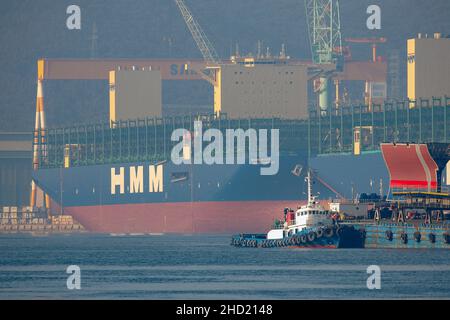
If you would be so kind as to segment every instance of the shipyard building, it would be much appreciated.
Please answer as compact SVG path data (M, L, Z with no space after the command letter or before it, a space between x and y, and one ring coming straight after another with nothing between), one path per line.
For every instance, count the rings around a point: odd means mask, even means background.
M109 72L109 78L110 118L111 121L133 119L151 117L162 117L162 95L161 74L159 70L152 71L151 68L136 70L114 70Z
M448 55L450 51L450 38L446 37L444 38L439 32L430 37L420 34L414 39L409 39L407 44L408 62L407 68L408 76L408 97L411 101L420 98L444 97L450 92L450 61Z
M275 117L289 119L305 119L308 117L307 66L297 65L279 65L229 64L231 65L221 65L218 77L219 84L215 89L215 112L219 111L232 118L252 117L267 118Z

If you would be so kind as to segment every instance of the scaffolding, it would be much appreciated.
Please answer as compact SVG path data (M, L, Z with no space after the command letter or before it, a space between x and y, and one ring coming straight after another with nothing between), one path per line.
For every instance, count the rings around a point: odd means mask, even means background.
M38 138L34 140L34 147L39 151L39 168L54 168L103 164L128 163L145 161L154 163L169 160L172 149L180 141L172 141L171 137L173 130L182 128L194 133L194 121L202 121L203 130L214 128L220 130L224 136L227 129L267 129L270 135L270 129L279 129L279 146L280 154L304 154L310 157L320 154L353 153L355 145L355 131L360 135L361 152L370 152L379 150L379 144L385 142L422 143L440 142L445 143L450 142L448 126L450 110L450 97L423 99L416 101L388 101L381 105L373 105L373 109L365 105L347 106L323 115L318 111L311 111L307 120L271 118L230 119L224 113L220 116L210 115L196 115L180 117L151 118L58 128L49 128L34 132Z

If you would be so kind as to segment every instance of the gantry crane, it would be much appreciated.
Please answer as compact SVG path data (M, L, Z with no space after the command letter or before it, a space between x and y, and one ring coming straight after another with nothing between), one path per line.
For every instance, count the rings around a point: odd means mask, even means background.
M372 62L377 62L378 57L377 54L377 44L387 43L387 39L383 37L380 38L347 38L346 37L345 42L349 43L366 44L371 44L372 48Z
M176 3L189 30L195 41L205 61L208 66L216 66L220 64L220 59L217 53L212 44L201 27L195 19L183 0L175 0Z
M175 0L178 7L185 22L201 53L206 64L207 74L202 70L188 65L184 66L187 70L189 68L195 71L204 79L213 85L214 91L214 113L218 115L221 111L221 70L220 66L222 63L214 47L199 24L195 19L183 0Z
M319 106L322 113L326 113L329 107L329 79L332 72L337 71L342 71L344 62L342 50L342 42L340 16L339 0L305 0L305 5L312 57L313 63L321 69L320 76L316 79L314 87L319 96Z

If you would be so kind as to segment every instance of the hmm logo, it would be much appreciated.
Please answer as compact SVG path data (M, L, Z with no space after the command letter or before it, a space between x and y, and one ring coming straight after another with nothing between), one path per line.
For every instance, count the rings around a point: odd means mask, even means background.
M151 193L158 192L163 192L163 165L150 165L148 168L143 166L130 166L125 171L125 167L115 168L111 168L111 194L115 195L116 193L123 194L125 193L125 186L127 186L127 193L134 194L144 193L144 189ZM147 179L143 179L145 175Z

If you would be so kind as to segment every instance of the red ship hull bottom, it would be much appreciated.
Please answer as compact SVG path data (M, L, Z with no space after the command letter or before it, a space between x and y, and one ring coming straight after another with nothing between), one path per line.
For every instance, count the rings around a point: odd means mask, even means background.
M128 204L94 206L64 207L65 214L70 214L90 232L105 233L161 233L206 234L253 233L263 233L268 231L272 226L275 219L283 219L283 209L287 207L295 209L299 205L304 204L304 201L268 201L204 202L160 203Z

